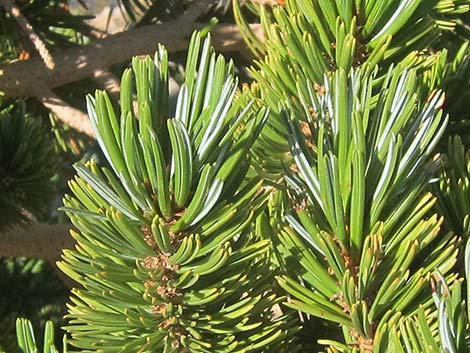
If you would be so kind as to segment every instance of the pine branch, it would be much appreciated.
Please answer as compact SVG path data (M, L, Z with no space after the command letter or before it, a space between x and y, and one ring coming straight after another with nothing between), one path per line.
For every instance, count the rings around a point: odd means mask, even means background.
M292 326L289 314L272 318L271 307L285 299L266 286L274 282L274 273L267 258L270 242L253 235L250 224L265 205L267 196L259 178L249 176L250 164L249 151L269 112L263 108L250 114L235 98L238 88L233 65L215 54L208 37L203 41L200 34L194 33L189 46L185 77L176 106L174 118L169 118L168 53L160 45L153 61L150 57L132 59L132 68L126 69L121 82L120 107L121 123L116 125L116 113L106 93L99 91L87 98L88 111L101 148L110 168L101 168L93 161L74 165L78 174L68 185L73 194L64 196L65 211L79 231L71 233L77 244L74 250L65 252L57 267L79 283L88 282L82 290L73 291L74 303L69 306L70 319L79 326L67 327L71 345L85 349L102 348L109 353L118 351L112 347L114 337L119 339L119 351L134 352L136 347L151 351L180 352L201 351L219 353L231 350L258 352L274 351L274 347L286 347L275 352L297 352L291 335L298 329ZM100 334L99 320L105 315L101 308L93 308L88 304L93 296L117 313L116 319L124 324L117 329L111 328L112 339L105 338L94 348L87 342L98 342ZM124 296L131 307L118 314L120 303L113 300ZM141 314L142 322L153 322L150 328L144 327L133 318ZM136 100L140 119L135 119L133 104ZM79 317L78 312L91 312L85 317ZM81 333L77 327L86 327Z

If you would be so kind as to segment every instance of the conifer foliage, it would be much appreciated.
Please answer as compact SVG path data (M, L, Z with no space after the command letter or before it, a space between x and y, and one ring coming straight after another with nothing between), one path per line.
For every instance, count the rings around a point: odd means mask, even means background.
M189 47L184 82L180 88L174 114L169 111L167 52L160 45L154 58L135 58L122 77L119 110L102 90L87 98L89 116L108 165L100 166L93 160L75 166L77 176L69 182L72 195L66 195L63 208L78 231L72 231L76 249L64 251L60 269L78 283L70 298L65 351L98 352L289 352L312 351L311 342L300 341L298 332L310 322L328 322L327 329L311 333L327 352L467 352L470 346L470 313L467 299L470 294L469 158L464 138L450 135L466 125L464 107L452 82L460 82L462 95L468 94L468 51L465 20L470 4L463 0L338 1L316 0L254 1L246 6L260 18L266 38L256 38L238 1L233 0L233 10L242 32L258 59L251 71L255 81L239 92L232 63L212 51L209 38L195 32ZM34 336L27 321L18 320L18 339L24 352L34 352ZM55 352L51 327L46 328L46 352Z
M24 104L15 105L11 104L4 108L0 113L0 232L19 224L27 224L31 222L31 216L40 217L46 210L47 201L54 197L54 186L48 181L54 176L55 162L55 152L52 144L47 143L45 137L48 133L38 117L26 114Z
M246 157L269 112L266 108L251 114L249 105L232 104L237 87L232 64L213 52L208 39L202 41L197 33L190 44L185 82L181 88L174 118L168 119L167 53L161 46L153 59L135 59L131 68L124 73L121 86L120 112L116 113L106 93L98 91L94 97L88 97L88 109L101 147L111 168L100 168L93 161L76 167L78 176L69 184L75 196L65 198L66 210L80 233L72 233L77 242L76 250L66 252L59 267L84 287L73 291L70 318L71 345L86 351L98 349L105 352L136 351L262 352L287 343L286 317L273 318L271 307L286 299L276 295L271 288L274 278L265 254L269 249L269 241L258 241L249 226L265 202L266 196L259 178L246 178L251 160ZM132 100L133 80L136 88L137 106L135 112Z

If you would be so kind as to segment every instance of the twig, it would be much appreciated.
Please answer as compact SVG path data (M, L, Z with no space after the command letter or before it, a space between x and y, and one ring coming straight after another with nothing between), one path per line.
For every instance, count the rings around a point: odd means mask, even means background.
M6 11L10 13L19 25L22 30L26 33L30 41L31 41L38 52L44 64L47 68L51 70L55 68L55 63L53 58L44 43L40 38L34 31L32 26L24 16L21 12L19 8L10 0L0 0L0 4L2 4Z

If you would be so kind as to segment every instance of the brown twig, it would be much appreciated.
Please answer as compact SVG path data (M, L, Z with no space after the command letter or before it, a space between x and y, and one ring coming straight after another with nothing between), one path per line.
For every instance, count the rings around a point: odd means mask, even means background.
M11 14L18 24L28 37L38 52L45 66L50 70L54 69L55 65L54 60L49 51L44 43L40 38L35 32L32 26L24 16L21 12L19 8L10 0L0 0L0 4Z

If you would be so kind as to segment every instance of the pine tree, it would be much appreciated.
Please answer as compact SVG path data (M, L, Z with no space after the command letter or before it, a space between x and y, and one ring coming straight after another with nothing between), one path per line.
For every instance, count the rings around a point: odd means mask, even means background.
M106 163L78 162L63 208L78 231L71 231L76 247L64 252L58 267L77 283L69 302L64 351L101 352L287 352L313 351L316 340L325 352L467 352L470 346L470 311L467 300L470 294L469 185L470 162L465 101L469 92L467 16L470 3L464 0L340 1L254 1L247 5L250 15L233 0L233 11L242 33L257 59L250 71L255 81L238 90L233 64L214 52L208 34L193 34L174 113L170 109L168 89L168 54L161 45L153 58L136 58L122 76L118 110L104 90L87 97L88 114ZM18 343L24 353L37 349L29 321L17 320ZM45 352L56 352L51 324L45 330ZM247 21L253 15L260 19L265 35L261 40Z

